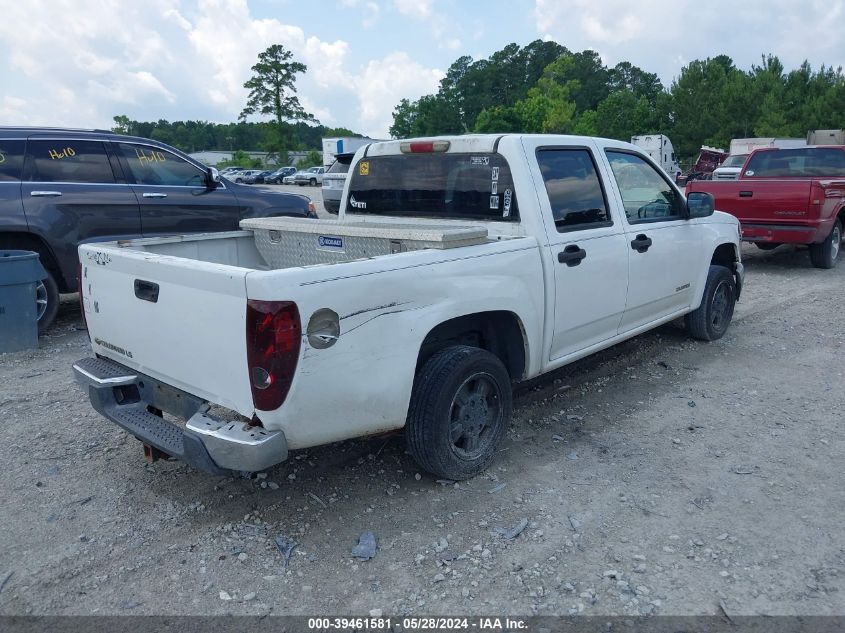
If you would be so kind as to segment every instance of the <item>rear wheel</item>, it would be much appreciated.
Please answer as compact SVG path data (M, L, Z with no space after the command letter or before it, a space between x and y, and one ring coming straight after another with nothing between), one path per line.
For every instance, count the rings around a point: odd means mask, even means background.
M735 280L730 270L722 266L711 265L709 270L701 305L694 311L685 316L685 323L688 330L693 337L706 341L713 341L722 337L730 324L734 310L736 298L736 291Z
M453 480L463 480L475 476L488 467L505 436L512 409L512 394L510 380L507 370L498 358L485 350L467 346L453 346L440 351L430 358L421 369L416 377L406 427L406 440L409 451L420 466L436 476Z
M316 186L317 182L315 178L311 178L309 181L309 185L312 186Z
M815 268L828 269L832 268L836 265L840 249L842 237L842 227L840 220L836 219L828 237L821 244L811 244L809 248L811 262Z
M47 277L36 284L36 301L38 325L39 333L43 333L47 330L54 320L58 311L59 303L59 294L58 287L52 274L47 270Z

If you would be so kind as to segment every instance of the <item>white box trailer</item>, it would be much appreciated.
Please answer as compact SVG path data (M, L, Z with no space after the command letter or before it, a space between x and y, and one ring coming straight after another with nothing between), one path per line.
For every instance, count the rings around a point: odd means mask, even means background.
M839 129L837 130L813 130L808 133L806 144L809 145L845 145L845 130Z
M322 143L323 165L327 168L331 166L334 162L337 154L348 153L353 153L366 144L374 142L374 139L363 137L336 137L332 138L323 138Z
M631 139L631 143L641 148L646 153L675 181L681 173L681 169L677 161L671 141L666 135L660 134L633 136Z

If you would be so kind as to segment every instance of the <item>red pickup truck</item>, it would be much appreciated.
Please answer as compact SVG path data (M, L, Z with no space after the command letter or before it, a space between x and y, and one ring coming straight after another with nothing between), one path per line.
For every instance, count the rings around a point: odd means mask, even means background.
M836 265L842 238L842 228L845 223L845 146L818 146L787 149L767 148L752 151L744 165L737 181L691 181L686 188L686 192L705 192L714 195L716 209L729 213L738 218L741 224L743 240L755 243L761 249L768 250L783 244L808 244L812 264L819 268L831 268Z

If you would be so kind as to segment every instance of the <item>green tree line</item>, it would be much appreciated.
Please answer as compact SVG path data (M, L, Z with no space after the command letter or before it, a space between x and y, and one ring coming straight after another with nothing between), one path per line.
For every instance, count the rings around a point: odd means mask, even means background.
M169 121L143 122L131 120L125 115L114 116L115 124L113 130L120 133L154 139L188 152L207 150L263 150L269 152L279 151L277 130L280 126L284 131L287 144L282 151L321 150L321 139L325 137L363 136L345 128L332 128L321 125L310 125L301 121L292 123L272 121L262 122L213 123L205 121Z
M845 79L841 68L822 67L814 71L808 62L788 72L776 56L767 55L749 70L738 69L730 57L723 55L687 63L669 88L664 87L657 76L626 61L607 68L595 51L572 52L556 42L536 40L524 47L511 43L486 59L458 58L449 68L437 92L413 101L404 98L394 109L390 134L395 138L485 132L567 133L608 137L628 141L632 135L661 133L669 135L679 156L692 157L703 144L727 148L731 139L752 136L775 137L805 137L809 129L845 129Z

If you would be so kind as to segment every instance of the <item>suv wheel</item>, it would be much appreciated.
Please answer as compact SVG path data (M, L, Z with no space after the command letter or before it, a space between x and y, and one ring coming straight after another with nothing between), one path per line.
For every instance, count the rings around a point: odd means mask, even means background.
M488 467L505 436L512 409L512 391L508 372L498 357L484 350L468 346L453 346L442 350L431 357L416 375L406 426L406 441L410 453L421 467L438 477L454 480L464 480L475 476Z
M735 280L730 270L723 266L710 265L701 305L697 309L685 316L685 323L688 330L693 337L705 341L714 341L722 337L730 324L734 310L736 299L736 289Z
M842 227L840 220L836 219L830 233L823 243L817 244L811 244L809 248L811 262L814 267L824 269L831 269L836 265L840 249L842 237Z
M38 328L40 334L45 332L53 322L57 314L59 305L59 296L58 287L52 274L48 271L47 276L44 280L37 282L36 289L36 300Z

